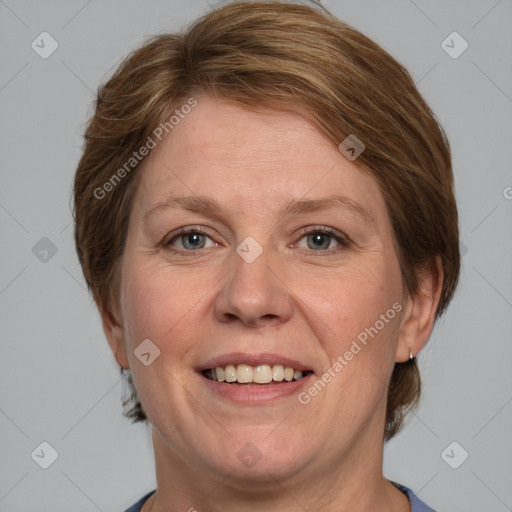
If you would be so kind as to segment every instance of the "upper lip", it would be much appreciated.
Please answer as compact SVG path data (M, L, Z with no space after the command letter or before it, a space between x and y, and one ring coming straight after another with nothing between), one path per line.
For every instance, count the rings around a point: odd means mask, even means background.
M237 353L228 353L213 358L200 365L198 370L201 371L218 367L223 367L230 364L234 365L241 364L247 364L251 366L256 366L264 364L273 365L281 365L284 367L289 367L299 371L307 371L312 369L304 364L298 361L281 355L269 353L252 354L236 352Z

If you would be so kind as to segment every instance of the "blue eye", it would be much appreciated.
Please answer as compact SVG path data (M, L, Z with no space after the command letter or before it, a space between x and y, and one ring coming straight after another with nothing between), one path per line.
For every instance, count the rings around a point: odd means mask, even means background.
M171 239L165 244L166 246L175 245L176 241L181 242L181 247L178 246L177 248L183 250L194 250L201 249L205 248L206 244L206 239L211 239L202 229L196 228L187 228L183 230L177 235ZM209 247L216 246L215 242L211 241L214 243Z
M309 228L302 232L303 235L301 239L305 238L307 242L307 249L324 252L335 250L339 246L348 247L350 243L347 237L341 234L336 234L331 228ZM331 242L338 244L331 248Z
M321 227L303 228L299 242L299 243L290 245L290 247L299 247L303 249L330 254L344 248L350 247L351 243L348 237L329 228ZM193 252L202 249L219 246L207 233L204 229L198 226L192 226L184 228L164 243L165 247L170 247L174 248L178 251ZM306 238L306 248L300 242Z
M315 250L328 249L333 239L331 235L321 232L315 232L315 233L307 235L308 244L308 248ZM309 241L312 241L310 246Z

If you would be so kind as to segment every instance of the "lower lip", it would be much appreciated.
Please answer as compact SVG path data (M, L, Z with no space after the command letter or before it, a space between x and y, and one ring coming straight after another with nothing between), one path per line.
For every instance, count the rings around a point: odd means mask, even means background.
M271 384L231 384L224 382L214 381L207 378L200 374L200 376L207 387L215 393L224 398L240 403L262 403L297 395L300 390L308 384L313 374L311 373L297 381L284 382Z

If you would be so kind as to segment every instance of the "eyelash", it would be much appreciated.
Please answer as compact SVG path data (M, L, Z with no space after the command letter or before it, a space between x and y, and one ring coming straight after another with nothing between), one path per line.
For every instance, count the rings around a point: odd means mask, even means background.
M302 228L300 231L300 236L299 241L305 236L318 233L327 235L336 240L341 246L325 250L303 249L304 250L315 253L319 256L326 256L331 255L336 252L344 248L348 248L351 246L351 242L349 238L345 235L341 233L335 231L334 229L322 226L311 226L313 227Z
M299 250L316 253L319 256L327 256L332 255L342 249L351 247L353 242L345 235L327 227L321 226L312 226L314 227L301 228L299 241L305 236L318 233L328 235L333 238L339 243L341 247L337 247L325 250L319 250L299 248ZM172 238L169 239L163 243L164 247L167 248L180 255L186 253L189 255L200 250L192 250L171 248L171 244L176 240L185 235L193 233L201 234L206 236L212 238L208 231L200 226L190 226L180 230L178 233L173 234ZM296 246L293 242L292 246Z

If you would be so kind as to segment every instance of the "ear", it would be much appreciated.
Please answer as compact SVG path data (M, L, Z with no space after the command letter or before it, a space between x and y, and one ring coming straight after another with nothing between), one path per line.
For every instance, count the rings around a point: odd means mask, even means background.
M124 330L121 320L118 319L119 315L112 313L109 308L101 309L101 317L104 331L112 351L116 360L120 366L126 369L130 367L129 362L127 357Z
M398 343L395 362L404 362L408 360L411 353L414 357L420 352L428 340L433 329L437 307L441 296L443 280L442 258L438 255L432 259L428 265L421 273L419 277L419 291L415 294L407 298L406 303L405 311L398 337Z

